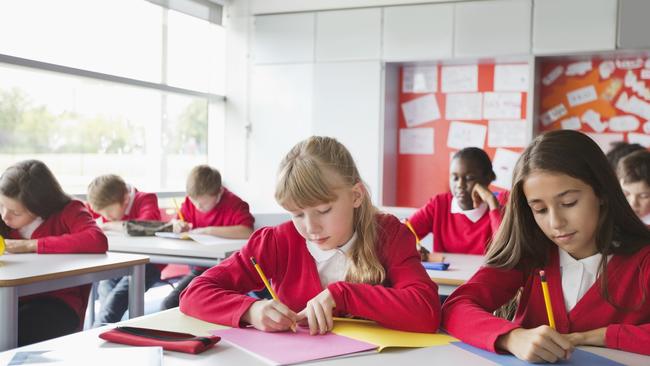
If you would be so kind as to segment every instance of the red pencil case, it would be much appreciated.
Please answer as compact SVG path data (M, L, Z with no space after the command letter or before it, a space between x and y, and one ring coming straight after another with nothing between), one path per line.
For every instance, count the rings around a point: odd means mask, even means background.
M99 337L107 341L117 343L138 346L161 346L164 350L195 354L201 353L215 345L221 338L217 336L198 337L191 334L158 330L146 328L128 327L117 327L100 334Z

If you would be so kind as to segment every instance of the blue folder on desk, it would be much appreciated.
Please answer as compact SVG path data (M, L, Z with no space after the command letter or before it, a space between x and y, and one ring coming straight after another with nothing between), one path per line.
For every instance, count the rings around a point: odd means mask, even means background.
M602 366L624 366L624 365L602 356L580 349L575 349L569 360L559 361L553 365L586 365L593 366L597 365ZM465 350L487 359L500 365L513 366L517 366L532 365L525 361L521 360L510 354L498 354L481 349L462 342L452 342L451 344Z
M438 270L443 271L448 269L450 264L446 262L422 262L423 265L425 269L432 270Z

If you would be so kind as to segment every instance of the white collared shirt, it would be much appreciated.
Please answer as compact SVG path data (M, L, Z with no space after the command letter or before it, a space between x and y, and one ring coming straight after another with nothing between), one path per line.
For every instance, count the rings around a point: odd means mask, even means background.
M562 281L562 287L565 305L568 313L594 284L598 276L599 266L602 258L602 254L598 253L589 257L578 260L574 258L567 252L560 248L559 248L560 269ZM611 259L611 254L606 260Z
M22 238L27 239L31 239L33 232L45 221L40 217L36 217L30 224L26 225L18 230L21 235Z
M482 202L479 207L469 210L464 210L459 206L458 201L454 196L451 202L451 214L461 214L465 215L468 219L474 223L480 220L487 211L488 207L486 203Z
M127 188L129 191L129 199L124 215L129 215L133 205L135 197L135 188L132 186L127 184Z
M335 282L342 281L345 279L350 263L348 253L352 247L357 237L355 232L350 239L343 245L337 248L329 250L323 250L319 248L317 244L307 241L307 248L311 255L315 260L321 284L325 288L330 284Z

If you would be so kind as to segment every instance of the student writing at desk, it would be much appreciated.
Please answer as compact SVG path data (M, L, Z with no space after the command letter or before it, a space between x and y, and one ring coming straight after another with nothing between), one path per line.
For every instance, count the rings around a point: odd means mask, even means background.
M312 137L295 145L281 163L275 196L278 203L292 214L292 222L258 230L241 250L195 279L181 296L180 311L203 320L235 327L250 325L264 331L285 331L302 321L308 323L311 334L326 333L333 328L333 315L351 315L374 320L386 327L410 331L436 332L439 320L439 302L436 285L428 277L420 262L412 233L392 215L379 214L373 204L349 151L335 139L324 137ZM253 256L268 277L280 300L258 300L246 295L249 291L264 289L264 284L250 260Z
M72 199L64 193L59 183L46 165L38 160L26 160L10 166L0 177L0 207L2 235L6 237L6 251L10 253L24 253L35 252L39 254L62 253L105 253L107 249L107 240L82 202ZM19 301L18 318L18 345L21 346L72 333L81 329L90 290L90 284L44 293L21 297Z
M206 165L199 165L192 169L187 177L186 190L188 195L180 207L179 216L174 222L174 232L186 232L190 231L194 233L211 235L233 239L248 239L253 231L254 218L251 214L247 203L229 190L222 186L221 174L218 170ZM198 267L193 267L190 274L186 275L176 284L175 289L163 300L162 309L168 309L178 306L180 294L194 278L204 272L208 268Z
M492 165L488 156L481 148L469 147L455 153L451 162L449 181L450 192L439 194L431 198L427 204L412 215L408 220L415 232L417 237L422 238L428 234L433 232L434 252L462 253L467 254L483 254L486 246L500 225L503 211L503 206L507 199L507 193L500 193L497 198L487 188L496 177L492 169Z
M540 135L529 145L516 163L512 189L503 223L488 250L486 264L468 282L457 289L448 299L443 307L443 327L452 335L470 344L492 351L507 351L519 358L532 362L553 362L569 358L574 347L582 345L602 346L650 355L650 232L628 205L615 175L598 145L587 136L576 131L560 130ZM514 297L523 288L513 322L493 316L493 312ZM543 294L539 270L543 270L548 280L549 314ZM555 329L548 326L551 313L554 319Z
M160 221L161 217L156 194L141 192L134 187L127 184L119 175L107 174L95 178L88 186L88 203L94 218L101 217L103 230L108 230L125 232L124 223L129 220L155 220ZM107 323L113 323L121 320L128 307L129 280L127 276L100 281L98 291L101 307L96 323L97 326ZM146 264L145 269L145 291L152 287L159 280L164 265L154 264Z

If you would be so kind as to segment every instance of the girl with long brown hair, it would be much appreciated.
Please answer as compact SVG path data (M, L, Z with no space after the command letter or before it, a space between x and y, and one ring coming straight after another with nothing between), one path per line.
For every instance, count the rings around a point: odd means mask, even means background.
M533 362L555 362L569 357L574 347L582 345L602 346L650 355L650 306L647 297L650 286L650 232L631 209L605 156L596 143L587 136L575 131L554 131L539 136L526 148L515 166L512 188L502 225L488 249L486 263L470 280L451 295L443 307L443 327L451 334L470 344L492 351L507 351L522 359ZM521 287L520 305L512 322L494 316L493 312L514 297ZM540 281L540 269L546 273L556 328L550 328Z
M249 324L262 331L287 331L297 322L308 322L311 334L326 333L333 328L333 315L350 315L374 320L387 327L410 331L435 332L438 328L440 311L436 285L428 277L420 262L413 236L395 217L378 213L372 202L349 151L335 139L326 137L312 137L297 144L286 156L280 166L275 196L278 203L292 214L291 222L258 230L240 251L194 280L181 296L180 311L210 322L236 327ZM257 300L246 295L250 291L263 289L264 285L250 261L251 256L255 258L270 280L279 300Z

